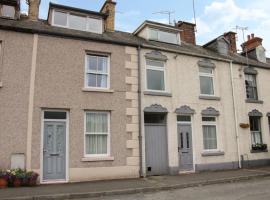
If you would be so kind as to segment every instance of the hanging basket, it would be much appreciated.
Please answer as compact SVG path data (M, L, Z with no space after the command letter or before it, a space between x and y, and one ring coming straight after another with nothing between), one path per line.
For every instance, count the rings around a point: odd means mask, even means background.
M240 127L244 129L249 128L251 126L248 124L244 123L240 123Z

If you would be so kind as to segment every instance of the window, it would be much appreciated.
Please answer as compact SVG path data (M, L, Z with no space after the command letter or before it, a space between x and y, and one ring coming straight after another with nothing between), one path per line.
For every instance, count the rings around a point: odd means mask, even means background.
M203 67L199 67L200 85L200 89L201 95L214 95L214 85L213 81L214 77L214 70L213 68Z
M53 18L54 22L53 20L54 25L65 26L67 26L67 13L56 11L54 11L54 16Z
M256 75L250 74L245 74L245 79L246 91L247 99L258 100L257 88L256 79Z
M202 125L203 131L203 138L204 150L216 150L217 148L217 143L216 122L216 118L214 117L202 117L202 119L203 127Z
M192 122L191 121L191 116L178 115L177 118L177 122L188 123Z
M154 40L168 43L176 44L180 43L178 41L178 34L176 33L162 31L155 29L149 29L149 38L150 40Z
M94 33L102 33L102 25L103 27L102 19L98 19L92 18L85 16L81 16L72 14L68 12L62 12L54 10L53 15L53 25L77 30L93 32Z
M261 126L261 122L260 117L250 116L249 119L250 123L251 139L252 145L261 144L262 144L262 137Z
M85 155L88 156L107 156L110 154L109 151L109 147L110 139L109 141L110 133L110 114L107 112L86 112L85 117Z
M109 65L108 60L109 60L107 56L87 55L86 72L86 76L85 81L86 79L85 87L90 88L95 88L108 89L109 87Z
M146 71L147 77L147 88L148 90L161 91L165 91L165 69L164 62L151 60L146 60L146 67L147 73Z
M1 12L3 17L11 18L15 18L15 8L14 6L2 5L2 7Z

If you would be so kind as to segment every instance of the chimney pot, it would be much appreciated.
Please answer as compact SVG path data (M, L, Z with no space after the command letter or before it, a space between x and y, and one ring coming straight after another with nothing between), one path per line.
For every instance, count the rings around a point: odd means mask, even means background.
M249 34L247 37L248 41L252 38L251 37Z
M252 39L254 39L254 33L252 33L251 36Z

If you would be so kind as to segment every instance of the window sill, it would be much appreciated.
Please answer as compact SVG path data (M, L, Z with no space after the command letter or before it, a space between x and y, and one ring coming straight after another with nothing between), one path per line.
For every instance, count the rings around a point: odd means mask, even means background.
M262 104L265 103L261 100L260 100L246 99L246 103L253 103Z
M82 88L82 91L85 92L93 92L108 93L113 93L114 91L115 90L105 89L101 89L87 88Z
M214 96L201 95L200 94L199 99L206 100L212 100L219 101L222 99L220 97Z
M114 157L107 156L109 157L85 157L80 160L83 162L91 162L106 161L114 161Z
M172 94L170 93L165 92L151 91L144 91L144 95L157 96L172 97Z
M266 150L250 150L251 153L263 153L268 152L267 148Z
M204 157L213 156L222 156L226 154L222 151L208 151L210 152L206 151L200 154Z

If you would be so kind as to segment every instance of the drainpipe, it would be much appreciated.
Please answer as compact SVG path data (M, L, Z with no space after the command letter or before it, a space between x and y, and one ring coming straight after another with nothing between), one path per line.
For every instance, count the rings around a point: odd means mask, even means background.
M139 174L140 172L140 177L144 177L143 168L143 158L142 141L142 113L141 115L142 109L142 105L141 107L142 102L142 98L141 77L141 48L140 44L137 48L138 56L138 109L139 127L139 153L140 159L139 157L140 163L140 167Z
M235 91L234 85L233 72L233 61L230 61L230 67L231 83L232 89L233 103L234 115L235 123L236 139L237 145L238 161L239 168L242 168L241 158L240 145L239 131L238 124L238 118L236 106Z

